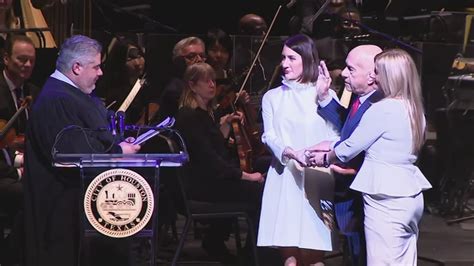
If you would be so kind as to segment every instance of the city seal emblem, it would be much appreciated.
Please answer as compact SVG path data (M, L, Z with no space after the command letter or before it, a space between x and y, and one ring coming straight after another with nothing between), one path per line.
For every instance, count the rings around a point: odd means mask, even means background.
M120 238L131 236L143 229L152 217L154 206L154 199L152 190L146 180L136 172L126 169L112 169L102 173L95 177L89 185L85 193L84 202L84 206L85 214L90 224L99 232L109 237Z

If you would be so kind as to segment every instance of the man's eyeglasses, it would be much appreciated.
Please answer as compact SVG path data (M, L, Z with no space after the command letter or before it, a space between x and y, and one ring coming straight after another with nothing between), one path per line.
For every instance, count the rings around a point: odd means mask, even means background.
M207 59L207 55L203 53L191 53L187 55L183 55L183 57L191 61L192 61L196 60L198 56L204 61Z

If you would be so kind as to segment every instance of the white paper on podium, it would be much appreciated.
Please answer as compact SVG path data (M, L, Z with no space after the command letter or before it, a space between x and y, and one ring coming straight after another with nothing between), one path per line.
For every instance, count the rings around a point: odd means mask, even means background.
M140 145L163 131L163 129L166 129L174 125L175 119L170 117L167 117L167 118L153 128L142 134L137 137L133 143L133 144L138 145Z

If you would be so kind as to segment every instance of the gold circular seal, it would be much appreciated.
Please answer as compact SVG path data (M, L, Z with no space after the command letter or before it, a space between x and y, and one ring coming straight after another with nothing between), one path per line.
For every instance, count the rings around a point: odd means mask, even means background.
M84 208L86 217L92 226L99 232L107 236L118 238L128 237L142 230L152 217L154 206L154 199L152 190L148 183L142 176L135 172L127 169L112 169L104 172L95 177L86 190L84 200Z

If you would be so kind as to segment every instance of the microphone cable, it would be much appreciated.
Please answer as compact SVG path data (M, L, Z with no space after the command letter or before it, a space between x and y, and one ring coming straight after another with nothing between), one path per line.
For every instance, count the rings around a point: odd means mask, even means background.
M94 129L84 128L80 126L76 125L69 125L60 130L56 135L56 136L51 149L51 155L53 160L55 158L57 153L59 153L58 149L56 147L66 132L73 130L80 130L83 135L86 142L89 148L95 153L108 153L112 148L115 144L116 139L116 135L113 135L113 139L109 146L103 151L99 151L95 149L92 145L89 140L89 135L88 137L87 132L93 132L108 131L108 129L106 128Z

